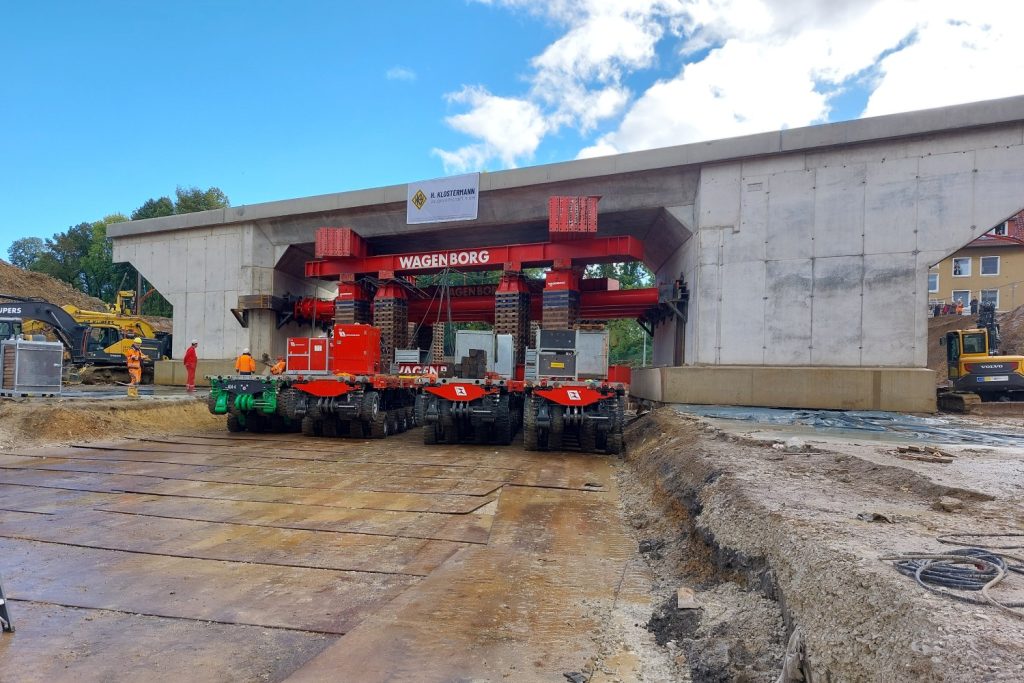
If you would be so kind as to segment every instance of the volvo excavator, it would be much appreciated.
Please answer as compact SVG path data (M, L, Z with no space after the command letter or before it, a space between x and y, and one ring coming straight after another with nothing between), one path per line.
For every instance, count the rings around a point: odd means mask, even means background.
M951 331L939 339L941 345L945 346L948 374L953 390L940 393L937 400L940 408L957 412L969 412L972 405L982 402L997 401L1024 401L1024 356L1014 355L999 355L1000 337L994 304L987 302L981 304L975 328Z
M141 337L144 357L143 370L143 383L152 383L154 362L170 355L171 336L156 332L145 320L130 314L130 296L133 292L119 292L115 309L107 312L87 311L69 305L61 307L42 299L0 294L0 319L7 321L3 328L9 334L42 334L47 326L64 346L68 363L83 383L125 382L129 380L124 352L135 337Z

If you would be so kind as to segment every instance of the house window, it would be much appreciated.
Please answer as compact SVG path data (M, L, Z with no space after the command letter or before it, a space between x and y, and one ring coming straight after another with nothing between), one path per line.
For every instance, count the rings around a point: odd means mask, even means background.
M980 263L981 275L998 275L1000 268L1000 256L984 256L980 258Z
M992 235L1002 236L1006 236L1008 231L1008 222L1004 222L994 228L991 232Z
M992 303L998 311L999 305L999 289L990 289L988 290L981 290L981 303Z
M959 258L953 258L952 269L952 273L954 277L967 277L971 275L971 257L961 257Z
M939 273L928 273L928 293L935 293L939 292Z
M962 302L965 310L969 310L969 305L971 297L971 293L970 290L952 290L952 301L954 304L958 301Z

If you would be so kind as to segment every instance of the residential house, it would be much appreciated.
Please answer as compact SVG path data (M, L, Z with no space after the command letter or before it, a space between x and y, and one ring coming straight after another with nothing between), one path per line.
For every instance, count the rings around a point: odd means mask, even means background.
M969 308L969 302L976 297L980 301L992 301L1000 312L1010 311L1024 303L1024 209L931 268L928 281L930 308L936 303L963 301L965 308Z

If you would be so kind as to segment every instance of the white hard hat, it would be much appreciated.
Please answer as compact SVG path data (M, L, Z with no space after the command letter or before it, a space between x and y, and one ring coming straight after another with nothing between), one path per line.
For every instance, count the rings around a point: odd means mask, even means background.
M248 348L244 348L243 350L243 354L248 354L250 353L250 349Z
M193 339L191 342L192 345L198 345L199 342L198 339Z

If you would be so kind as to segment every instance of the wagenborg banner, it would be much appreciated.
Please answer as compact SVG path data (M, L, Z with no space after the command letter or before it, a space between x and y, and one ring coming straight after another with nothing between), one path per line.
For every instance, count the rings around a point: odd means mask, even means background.
M478 215L479 173L462 175L407 184L407 224L415 224L467 220L475 220Z

